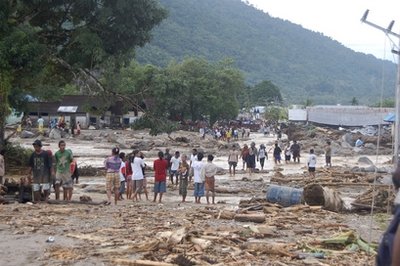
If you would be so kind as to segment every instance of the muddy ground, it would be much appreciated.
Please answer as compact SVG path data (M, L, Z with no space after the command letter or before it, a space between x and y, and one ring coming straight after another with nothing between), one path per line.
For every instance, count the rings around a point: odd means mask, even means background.
M124 199L116 207L99 204L107 198L104 192L104 176L80 176L80 183L75 185L73 199L78 202L81 195L89 196L98 205L78 204L18 204L0 205L0 252L3 265L204 265L374 265L374 257L372 249L367 252L355 244L360 237L370 244L376 244L391 217L385 212L369 215L370 211L358 212L346 210L339 213L326 210L318 206L299 205L286 207L264 201L267 187L272 183L287 186L301 187L312 182L320 183L340 192L347 206L359 195L372 187L370 181L376 177L375 173L349 174L354 167L362 168L369 166L358 162L360 157L367 157L380 169L390 169L390 154L375 156L365 156L362 151L338 144L334 146L333 169L323 168L324 156L319 154L316 180L308 180L305 163L307 156L303 150L300 164L284 164L277 166L269 159L266 163L266 170L250 176L241 170L241 163L237 175L231 178L227 172L227 155L229 144L209 138L202 140L196 132L177 132L169 136L165 135L150 137L147 131L83 131L80 137L66 139L67 145L76 155L80 166L99 167L114 145L119 145L124 152L130 152L134 147L144 150L146 164L151 165L159 149L169 148L172 152L176 150L189 154L194 147L216 155L215 163L225 169L225 173L217 176L217 205L199 204L195 204L190 189L187 203L181 203L177 188L169 186L162 204L147 201L143 194L140 203ZM271 148L276 138L252 132L249 138L241 139L235 143L241 146L245 143L255 142L257 146L263 143ZM44 148L56 151L58 140L43 138ZM10 140L30 148L33 140L15 137ZM262 218L261 222L239 221L240 215ZM153 182L152 172L148 172L148 182L149 198L153 197L151 190ZM23 169L13 169L13 180L23 176ZM304 146L304 151L311 141L318 145L315 139L299 140ZM341 241L325 241L341 233ZM379 173L379 178L388 179L390 173ZM175 141L177 137L186 137L190 142ZM343 233L353 233L343 241ZM244 204L242 200L253 200Z

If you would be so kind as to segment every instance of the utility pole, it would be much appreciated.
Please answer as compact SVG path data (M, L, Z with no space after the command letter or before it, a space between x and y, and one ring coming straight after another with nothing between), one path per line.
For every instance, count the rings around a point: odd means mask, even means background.
M395 101L395 113L394 136L394 149L393 162L395 169L399 166L399 154L400 132L400 126L399 128L400 122L400 51L392 49L392 53L397 54L397 75ZM367 21L367 17L369 12L367 9L361 19L362 22L373 27L382 31L386 34L393 35L399 39L398 49L400 49L400 34L395 33L391 30L394 24L394 20L390 22L389 26L386 29L371 22Z

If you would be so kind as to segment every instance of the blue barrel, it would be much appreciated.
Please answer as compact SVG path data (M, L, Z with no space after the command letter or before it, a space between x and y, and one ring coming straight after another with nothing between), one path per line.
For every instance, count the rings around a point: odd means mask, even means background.
M303 191L303 189L296 188L276 185L271 185L267 188L266 197L267 201L273 203L277 203L285 207L286 207L302 203Z

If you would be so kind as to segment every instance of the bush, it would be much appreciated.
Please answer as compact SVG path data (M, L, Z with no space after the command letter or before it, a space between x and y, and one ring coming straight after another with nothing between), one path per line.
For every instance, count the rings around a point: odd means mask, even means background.
M18 166L27 167L28 165L29 159L33 151L32 149L26 149L20 146L21 145L17 145L10 143L6 143L5 148L4 146L5 152L5 162L7 166L5 167L14 166Z

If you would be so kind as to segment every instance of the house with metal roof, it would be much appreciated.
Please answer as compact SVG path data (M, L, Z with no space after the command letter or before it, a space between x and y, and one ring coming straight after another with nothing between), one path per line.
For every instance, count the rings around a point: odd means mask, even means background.
M65 95L59 101L49 102L28 102L26 115L27 114L35 121L39 116L43 117L46 122L57 119L61 116L64 116L65 121L69 124L75 125L78 121L83 129L93 125L98 127L103 126L114 126L118 127L124 125L128 125L138 118L138 113L136 109L131 108L119 101L112 103L107 99L98 96L78 95Z

